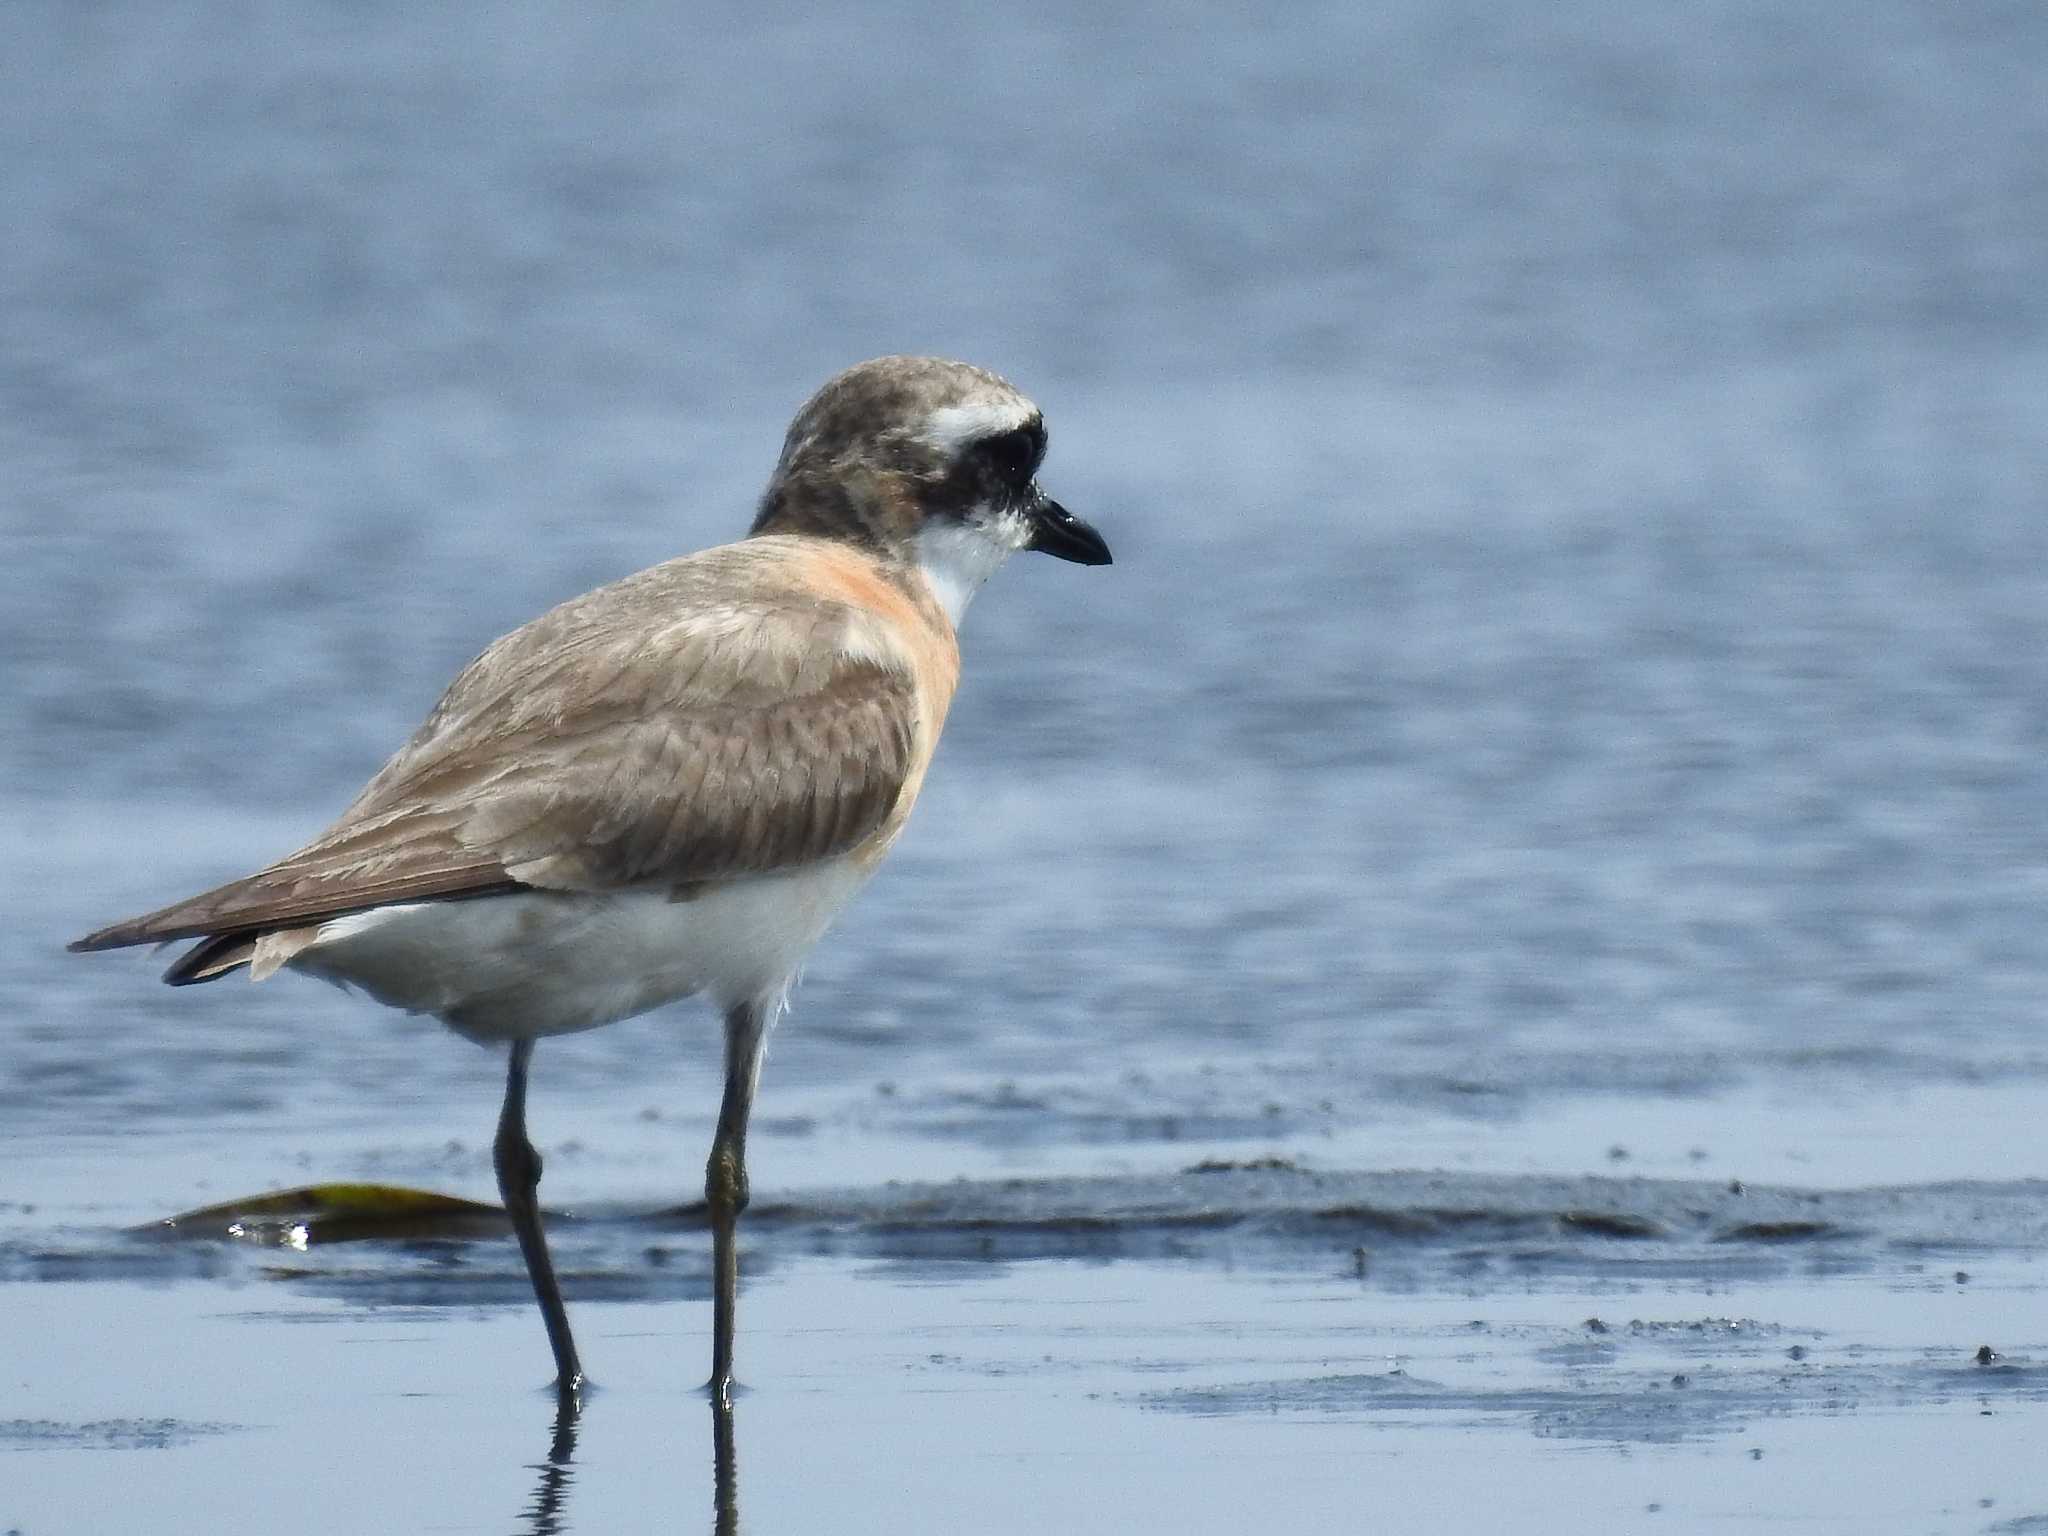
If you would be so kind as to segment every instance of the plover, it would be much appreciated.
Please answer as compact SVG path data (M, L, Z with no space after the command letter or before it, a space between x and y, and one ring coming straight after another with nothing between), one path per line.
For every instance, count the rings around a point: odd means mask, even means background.
M726 1401L732 1380L737 1218L749 1200L744 1143L765 1042L802 959L900 835L931 760L959 673L956 627L973 594L1013 552L1030 549L1089 566L1111 562L1106 542L1037 486L1047 436L1039 409L995 373L949 360L892 356L861 364L833 378L798 411L747 538L656 566L564 603L495 642L460 673L421 726L331 827L295 853L248 877L76 940L74 951L197 938L164 978L175 986L289 968L351 986L390 1006L436 1016L470 1040L509 1045L507 1088L493 1148L497 1179L543 1315L564 1397L577 1395L584 1378L538 1215L541 1160L525 1133L524 1100L535 1040L619 1021L694 993L723 1013L725 1090L705 1176L714 1252L713 1398Z

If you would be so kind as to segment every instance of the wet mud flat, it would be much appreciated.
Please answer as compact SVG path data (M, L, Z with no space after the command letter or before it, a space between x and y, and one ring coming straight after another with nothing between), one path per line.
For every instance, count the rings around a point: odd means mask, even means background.
M1160 1176L903 1182L758 1199L743 1221L750 1274L763 1275L799 1258L844 1258L939 1275L950 1265L1009 1266L1036 1261L1127 1262L1346 1277L1372 1289L1481 1296L1546 1280L1625 1286L1653 1281L1711 1286L1805 1274L1847 1280L1970 1284L1969 1261L2027 1262L2048 1256L2048 1180L1960 1181L1879 1188L1823 1189L1645 1177L1504 1175L1448 1171L1336 1172L1278 1158L1209 1160ZM374 1304L398 1300L408 1271L450 1278L418 1282L420 1298L445 1284L450 1305L489 1303L500 1276L524 1279L497 1206L421 1190L373 1184L323 1184L248 1196L122 1228L26 1227L0 1239L0 1281L267 1280ZM545 1213L573 1295L584 1301L695 1299L705 1208L691 1203L657 1210L593 1203Z
M2048 1184L1975 1182L1839 1191L1680 1180L1335 1172L1269 1161L1195 1166L1173 1176L909 1184L761 1199L745 1230L736 1490L746 1529L902 1529L905 1499L928 1500L937 1525L986 1530L1301 1527L1459 1528L1460 1512L1494 1530L1714 1529L2024 1531L2048 1522L2048 1474L2036 1452L2048 1415ZM362 1191L338 1205L295 1193L220 1206L171 1227L13 1229L0 1244L17 1408L0 1416L0 1518L25 1531L95 1528L150 1497L166 1530L208 1529L234 1507L224 1489L313 1488L304 1528L611 1530L712 1521L715 1455L700 1395L710 1307L701 1212L594 1207L551 1213L551 1229L598 1387L578 1423L558 1425L542 1383L547 1358L515 1249L487 1206L379 1209Z

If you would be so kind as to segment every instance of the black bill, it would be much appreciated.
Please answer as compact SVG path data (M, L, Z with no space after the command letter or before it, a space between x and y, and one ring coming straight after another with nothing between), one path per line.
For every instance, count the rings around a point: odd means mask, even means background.
M1112 564L1111 552L1100 534L1089 524L1073 515L1057 502L1041 495L1032 508L1033 535L1028 548L1071 562L1093 566Z

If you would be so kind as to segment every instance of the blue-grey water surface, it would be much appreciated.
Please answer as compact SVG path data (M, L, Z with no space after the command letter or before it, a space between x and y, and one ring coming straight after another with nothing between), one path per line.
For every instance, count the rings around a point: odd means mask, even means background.
M948 1497L963 1529L1013 1530L1048 1477L1112 1527L1242 1528L1245 1513L1160 1471L1217 1455L1272 1492L1274 1529L1356 1513L1355 1458L1372 1461L1392 1525L1452 1528L1475 1461L1493 1467L1492 1529L1631 1529L1651 1502L1678 1528L1772 1511L1795 1529L2018 1529L2048 1510L2048 1474L1983 1437L2042 1430L2048 1308L2034 1176L2048 1174L2048 516L2048 15L2025 5L1512 5L863 8L797 21L734 8L16 5L0 16L0 653L4 658L0 1281L19 1303L0 1327L0 1441L26 1530L110 1528L80 1456L161 1446L168 1529L218 1529L236 1478L305 1461L363 1412L332 1329L402 1325L405 1380L449 1396L448 1421L409 1405L403 1435L523 1484L546 1437L530 1387L546 1361L509 1244L351 1257L287 1300L257 1290L264 1261L133 1249L122 1226L279 1185L368 1177L486 1197L500 1063L438 1030L296 978L172 993L148 956L66 957L66 938L257 866L319 830L480 646L555 600L744 529L790 413L833 370L883 351L938 351L1001 369L1043 404L1053 433L1045 485L1107 534L1114 568L1014 562L968 616L965 684L911 833L817 956L769 1061L751 1163L763 1203L856 1191L763 1225L741 1336L759 1425L794 1372L799 1434L839 1469L820 1482L768 1432L742 1449L754 1529L900 1529L846 1406L963 1392ZM634 1220L693 1197L718 1093L711 1021L688 1005L538 1051L533 1115L550 1201L611 1215L559 1234L596 1373L635 1381L585 1424L565 1529L619 1529L603 1479L675 1393L697 1482L702 1256L667 1282ZM1857 1336L1865 1374L1779 1403L1779 1334L1721 1334L1743 1387L1662 1438L1636 1387L1586 1383L1589 1309L1652 1325L1731 1315L1726 1286L1764 1288L1756 1327ZM1249 1247L1143 1236L1199 1163L1272 1161L1307 1177L1443 1169L1436 1194L1347 1185L1275 1230L1264 1184L1202 1209L1265 1234ZM1424 1354L1499 1308L1495 1394L1372 1389L1324 1327L1341 1300L1348 1329L1417 1327ZM200 1391L155 1340L191 1336L209 1359L273 1358L320 1335L296 1397ZM1915 1505L1870 1478L1801 1504L1814 1464L1891 1466L1902 1442L1957 1480ZM925 1211L887 1181L973 1179L972 1241L875 1239ZM1716 1202L1743 1180L1819 1212L1794 1249ZM1131 1377L1110 1316L1170 1318L1201 1346ZM1989 1333L2019 1371L1991 1423L1950 1379ZM1017 1359L974 1368L939 1335L1008 1310ZM1653 1225L1649 1259L1569 1235L1587 1203ZM500 1528L518 1506L435 1485L440 1529ZM1789 1448L1741 1495L1721 1481L1773 1412ZM777 1287L848 1321L809 1357ZM359 1482L313 1505L346 1530L390 1515ZM1563 1466L1542 1449L1562 1421L1625 1454ZM450 1300L403 1289L440 1261L488 1272ZM1415 1222L1450 1209L1499 1223L1446 1248ZM1078 1338L1098 1370L1031 1376ZM1716 1241L1753 1227L1739 1274Z

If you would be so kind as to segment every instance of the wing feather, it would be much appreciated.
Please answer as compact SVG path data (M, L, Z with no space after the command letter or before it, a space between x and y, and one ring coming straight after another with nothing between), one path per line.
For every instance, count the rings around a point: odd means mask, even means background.
M784 868L846 852L881 827L916 774L919 699L913 667L876 643L870 616L846 603L822 602L777 577L774 563L743 544L673 561L566 604L497 642L457 678L418 731L331 828L304 848L256 874L90 935L70 947L80 950L281 928L397 902L482 896L529 886L570 892L672 887Z

